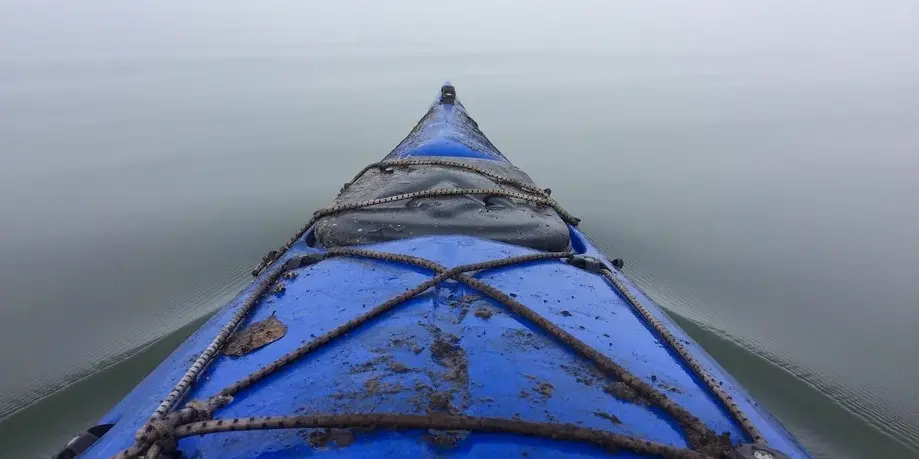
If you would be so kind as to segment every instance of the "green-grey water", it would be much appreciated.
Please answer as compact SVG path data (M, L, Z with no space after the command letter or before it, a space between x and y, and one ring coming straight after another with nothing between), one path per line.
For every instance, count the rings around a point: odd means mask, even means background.
M384 155L412 127L445 79L451 79L470 112L497 146L584 221L582 228L610 254L626 259L626 270L820 458L919 457L919 268L919 188L915 178L919 165L919 8L910 2L813 1L757 4L625 2L348 2L226 1L146 3L94 0L87 2L6 2L0 6L0 440L2 457L45 457L111 407L212 312L248 282L248 270L263 253L285 240L357 170Z

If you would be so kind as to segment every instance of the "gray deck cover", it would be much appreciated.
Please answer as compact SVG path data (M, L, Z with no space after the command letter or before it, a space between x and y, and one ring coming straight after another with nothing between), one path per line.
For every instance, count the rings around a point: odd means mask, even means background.
M320 219L315 226L316 241L325 247L352 246L427 235L455 234L470 235L546 251L569 250L570 238L567 226L551 207L516 199L497 196L464 196L423 198L399 201L345 212ZM473 172L443 166L399 166L385 172L376 168L369 170L335 199L333 205L362 201L424 190L444 188L472 188L518 190L512 186L501 184ZM507 162L463 157L462 161L482 167L495 173L530 183L531 179L523 172ZM454 157L445 159L458 160Z

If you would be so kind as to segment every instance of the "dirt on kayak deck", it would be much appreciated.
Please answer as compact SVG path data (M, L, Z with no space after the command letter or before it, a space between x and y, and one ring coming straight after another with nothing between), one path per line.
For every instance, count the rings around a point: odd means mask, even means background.
M278 340L285 336L287 332L287 326L273 315L262 321L254 323L242 330L235 333L229 338L223 351L224 354L237 357L247 354Z

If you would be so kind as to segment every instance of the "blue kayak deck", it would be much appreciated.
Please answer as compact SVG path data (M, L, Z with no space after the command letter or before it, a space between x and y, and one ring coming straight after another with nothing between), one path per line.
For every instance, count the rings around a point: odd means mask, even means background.
M449 281L285 368L234 399L220 414L219 418L345 412L423 414L442 407L469 415L567 423L619 432L685 448L686 444L680 426L660 410L615 394L616 386L590 363L533 325L507 313L504 307L463 285ZM602 277L558 261L544 261L486 271L476 277L508 293L666 393L717 432L729 432L734 441L749 441L709 392L654 335L632 308ZM203 399L279 357L395 295L430 278L431 272L403 264L354 258L336 258L298 269L283 293L270 295L257 305L247 323L260 321L273 315L289 328L284 338L239 358L220 355L202 376L187 399ZM431 434L421 431L356 433L348 446L332 444L315 449L306 431L288 430L222 433L180 440L180 448L188 457L265 458L301 457L323 451L339 457L426 457L430 454L480 457L545 457L610 457L608 452L592 446L502 434L472 434L450 449L424 438ZM162 381L175 381L235 310L231 303L205 325L102 421L118 423L91 451L89 457L108 457L122 449L170 389ZM401 240L372 246L372 250L423 256L448 267L530 253L528 249L467 237L438 237ZM432 352L433 343L455 339L466 361L446 366ZM755 418L759 411L729 379L725 386ZM781 430L764 432L773 447L793 452ZM301 243L291 255L314 250ZM691 344L713 371L718 368ZM761 412L758 425L772 424ZM633 457L624 451L616 457Z

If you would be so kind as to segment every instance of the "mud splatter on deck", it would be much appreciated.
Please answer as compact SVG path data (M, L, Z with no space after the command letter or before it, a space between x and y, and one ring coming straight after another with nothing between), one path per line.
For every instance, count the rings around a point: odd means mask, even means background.
M536 385L533 389L533 391L541 395L546 398L551 398L553 394L554 390L554 386L550 383L546 382L541 382Z
M610 413L602 412L598 411L594 413L595 416L603 418L608 420L615 424L622 424L622 421L616 416Z
M466 431L453 431L429 429L428 433L423 437L426 442L438 448L445 449L452 449L457 447L460 442L461 442L469 436L470 432Z
M355 439L354 433L348 429L331 429L327 428L325 429L312 431L306 434L306 439L313 448L320 448L329 446L330 444L334 444L340 447L347 447L354 443Z
M596 369L591 363L578 361L577 363L569 364L560 364L559 367L561 368L567 373L575 377L576 381L581 384L586 386L590 386L601 383L605 379L600 370Z
M390 363L390 368L392 372L397 373L404 373L409 371L409 368L405 365L399 362L394 362Z
M227 342L223 352L225 355L236 356L241 356L247 354L278 340L285 336L287 332L287 326L273 315L266 319L252 324L246 328L232 335Z
M430 394L428 407L431 412L443 412L454 413L456 412L455 408L451 405L453 394L450 392L445 391L443 392L434 392Z
M649 405L650 403L634 390L623 382L611 382L605 386L604 391L607 393L612 395L621 400L641 405Z
M488 308L481 307L477 309L476 310L474 314L475 316L484 320L488 320L489 319L493 316L494 312L492 310Z
M459 385L468 386L469 375L468 370L468 362L465 352L458 344L459 338L453 335L444 334L436 337L431 347L431 351L432 357L437 364L447 369L447 373L442 377L446 380L454 381Z
M524 329L506 330L502 335L507 343L513 347L521 351L530 351L533 349L541 350L552 344L547 338Z

